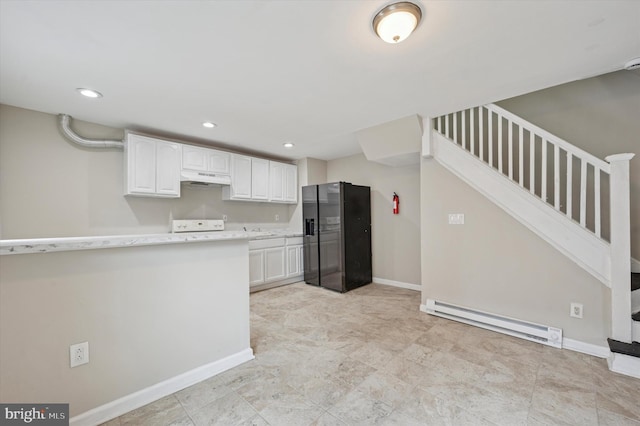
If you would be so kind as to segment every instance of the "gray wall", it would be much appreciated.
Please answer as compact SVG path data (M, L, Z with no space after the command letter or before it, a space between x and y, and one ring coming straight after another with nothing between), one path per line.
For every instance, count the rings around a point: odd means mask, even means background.
M637 154L631 161L631 235L632 257L640 260L640 71L629 72L624 70L550 88L499 102L500 106L564 139L570 143L602 159L609 155L628 152Z
M51 402L70 403L71 416L76 415L197 368L249 349L248 247L245 241L216 242L3 256L0 276L0 401L5 402ZM90 363L73 368L69 367L69 345L89 341Z
M423 159L422 164L421 184L422 202L422 304L430 298L546 325L562 328L566 337L594 344L605 345L610 326L609 289L491 202L432 159ZM569 317L571 301L584 304L584 319L578 319ZM448 225L448 213L465 213L465 225Z
M420 284L420 173L419 166L392 167L368 161L363 154L328 161L327 166L327 182L344 181L371 187L373 273L374 277L411 284ZM400 197L400 215L392 215L392 200L393 192L397 192Z
M123 196L123 152L119 150L100 150L80 148L62 137L57 127L57 116L0 104L0 238L4 239L70 236L157 233L168 232L170 219L221 219L223 214L228 215L228 226L261 223L274 226L287 227L294 208L286 205L232 201L222 201L220 188L192 189L183 185L181 199L159 199ZM78 121L72 124L81 135L92 138L122 138L124 131ZM277 213L281 221L274 221Z

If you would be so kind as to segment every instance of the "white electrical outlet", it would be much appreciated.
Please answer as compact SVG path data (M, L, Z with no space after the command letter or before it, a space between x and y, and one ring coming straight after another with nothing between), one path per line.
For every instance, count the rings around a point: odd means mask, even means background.
M583 305L579 303L571 303L570 308L570 316L572 317L579 318L583 318Z
M222 216L222 220L225 222L226 222L228 218L226 214Z
M89 346L87 341L82 343L76 344L70 346L70 367L72 368L81 365L89 363Z
M276 214L275 217L275 221L279 221L279 214Z

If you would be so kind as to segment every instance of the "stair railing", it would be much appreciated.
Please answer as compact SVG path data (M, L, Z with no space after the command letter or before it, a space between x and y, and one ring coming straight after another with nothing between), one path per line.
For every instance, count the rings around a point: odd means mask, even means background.
M433 129L478 159L582 227L610 245L611 276L610 277L612 312L612 337L617 340L629 342L631 338L630 303L630 243L629 162L635 154L619 154L608 156L604 161L537 126L494 104L489 104L437 117L432 121Z

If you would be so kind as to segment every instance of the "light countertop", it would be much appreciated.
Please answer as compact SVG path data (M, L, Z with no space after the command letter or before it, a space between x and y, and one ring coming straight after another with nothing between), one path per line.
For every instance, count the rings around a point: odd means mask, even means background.
M174 233L154 234L126 235L75 237L28 239L0 240L0 255L26 254L97 249L130 247L152 245L204 242L213 241L248 240L265 237L274 238L273 233L268 231L218 231L216 232Z

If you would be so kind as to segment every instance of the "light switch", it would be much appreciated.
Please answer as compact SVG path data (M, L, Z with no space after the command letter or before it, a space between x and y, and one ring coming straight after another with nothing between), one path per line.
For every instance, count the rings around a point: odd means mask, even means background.
M449 214L448 217L448 223L451 224L456 225L460 225L464 224L464 214L459 213L457 214Z

